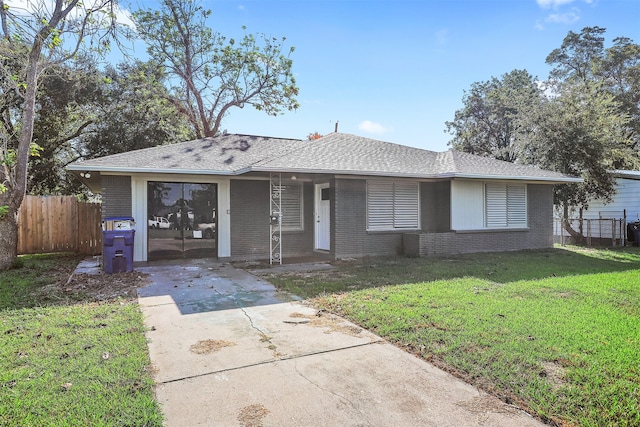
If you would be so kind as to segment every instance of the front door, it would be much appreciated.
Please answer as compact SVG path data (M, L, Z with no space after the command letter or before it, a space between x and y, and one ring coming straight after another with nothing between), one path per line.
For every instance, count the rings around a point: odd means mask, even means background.
M148 230L148 259L171 258L217 257L217 184L156 182L148 182L147 224Z
M323 184L315 184L315 249L330 251L330 192L329 183Z

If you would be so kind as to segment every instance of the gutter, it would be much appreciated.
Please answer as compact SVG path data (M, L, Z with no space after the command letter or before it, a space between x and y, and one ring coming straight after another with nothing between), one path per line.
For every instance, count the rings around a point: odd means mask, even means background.
M520 176L500 175L457 173L427 174L404 173L398 172L364 171L340 170L313 169L297 168L287 168L279 169L263 167L254 167L245 169L240 173L253 172L290 173L295 173L299 174L304 173L346 175L373 176L401 178L432 179L494 179L511 180L534 181L557 184L570 183L580 183L585 181L582 178L576 177L554 177L528 176L524 175Z
M76 164L67 165L68 170L75 172L89 171L94 172L137 173L191 174L198 175L237 176L252 172L305 174L325 174L359 176L368 176L402 178L427 179L476 179L509 180L545 182L551 184L576 183L584 182L583 178L573 177L553 177L518 175L501 175L458 173L425 174L394 172L370 171L337 170L296 168L280 168L251 166L233 171L219 171L204 169L197 170L193 169L138 168L99 166Z

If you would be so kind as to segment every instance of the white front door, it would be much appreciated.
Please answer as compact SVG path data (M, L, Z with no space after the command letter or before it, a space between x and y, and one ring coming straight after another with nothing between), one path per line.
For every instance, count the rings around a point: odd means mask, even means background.
M330 250L330 210L329 183L323 184L315 184L315 249L324 250Z

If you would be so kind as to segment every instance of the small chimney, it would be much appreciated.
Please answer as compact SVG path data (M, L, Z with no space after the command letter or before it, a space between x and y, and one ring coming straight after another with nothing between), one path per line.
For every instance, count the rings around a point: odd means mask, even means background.
M336 121L335 126L335 131L337 134L338 130L338 127L339 121Z

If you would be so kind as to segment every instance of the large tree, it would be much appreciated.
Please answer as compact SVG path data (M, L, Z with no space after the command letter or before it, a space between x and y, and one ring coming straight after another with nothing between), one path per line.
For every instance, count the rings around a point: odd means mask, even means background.
M595 82L590 84L565 85L561 96L553 97L545 101L535 119L535 129L522 159L523 163L535 164L540 167L583 178L584 183L557 185L554 190L554 202L559 209L565 222L565 229L576 238L581 238L580 234L572 228L568 220L576 210L588 208L590 201L595 198L610 201L615 192L615 179L611 171L617 168L630 168L637 165L638 153L634 149L625 130L629 125L629 117L620 113L620 105L611 94L602 91Z
M193 134L186 118L180 114L175 106L170 100L165 84L165 77L160 67L152 62L134 61L120 64L116 67L107 67L101 84L100 99L96 104L96 112L98 116L90 131L80 137L75 145L79 157L92 158L166 144L184 141L192 138Z
M569 32L559 48L553 50L546 59L546 63L552 66L548 82L554 91L561 94L568 85L582 84L587 85L597 84L600 92L607 93L613 96L618 105L619 114L627 115L629 119L626 129L629 142L637 148L640 147L640 46L627 37L618 37L614 38L610 47L605 47L605 37L606 29L599 27L584 27L580 33Z
M37 95L38 106L34 120L34 128L32 140L41 150L38 156L30 157L27 190L28 194L78 194L84 192L78 180L72 179L64 168L70 162L79 159L73 145L80 137L91 130L95 122L101 118L95 107L100 97L103 75L88 58L74 60L70 63L52 66L45 70L40 78Z
M34 128L34 121L38 107L38 82L44 70L53 65L62 64L72 59L85 47L103 49L108 46L108 41L116 27L115 0L90 0L84 3L77 0L36 0L28 2L23 7L11 6L0 0L0 19L2 35L0 42L0 73L2 96L10 94L22 100L19 110L6 112L9 124L0 130L1 145L0 158L0 253L0 270L10 267L17 256L17 214L25 194L27 185L29 155L33 150L32 139ZM15 72L13 67L7 67L7 63L17 63L19 72Z
M223 35L212 30L207 20L212 12L204 9L198 0L162 0L159 10L141 10L134 15L139 35L146 41L149 54L154 61L164 66L170 80L177 83L172 89L171 100L191 124L197 137L208 137L216 135L226 114L233 108L251 106L270 115L276 115L285 110L295 109L299 106L296 98L298 90L292 71L292 61L290 57L293 47L284 52L284 38L280 39L263 36L246 35L240 40L228 39Z
M517 161L529 135L530 119L540 104L543 96L536 79L525 70L513 70L500 78L492 77L489 81L473 83L470 90L463 95L463 108L457 111L453 120L446 122L447 131L454 135L449 145L458 150L511 162Z

